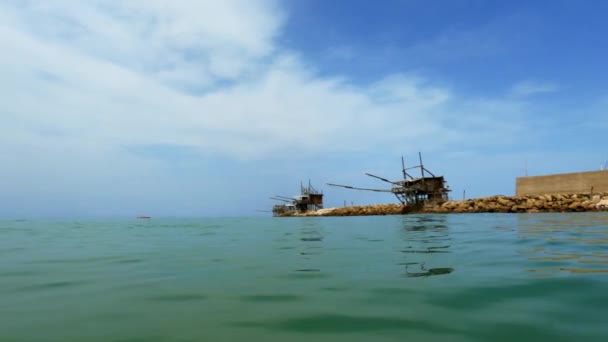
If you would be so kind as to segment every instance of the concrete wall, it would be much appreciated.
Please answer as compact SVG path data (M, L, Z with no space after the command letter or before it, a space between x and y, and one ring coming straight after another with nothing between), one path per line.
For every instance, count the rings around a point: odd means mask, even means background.
M516 179L516 195L534 195L545 194L568 193L589 193L592 187L594 192L608 192L608 170L596 171L573 173L548 175L542 176L520 177Z

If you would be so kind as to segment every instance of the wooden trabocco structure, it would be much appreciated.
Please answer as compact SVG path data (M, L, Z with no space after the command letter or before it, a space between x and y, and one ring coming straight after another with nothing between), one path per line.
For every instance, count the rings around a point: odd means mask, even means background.
M376 189L355 187L330 183L327 185L357 190L373 191L378 192L386 192L394 194L402 204L410 206L418 206L428 202L442 202L448 200L448 193L450 190L443 176L436 176L423 166L421 154L419 153L420 166L418 165L406 168L403 156L402 159L402 166L403 180L391 181L385 178L377 176L372 174L364 173L369 176L391 184L391 189ZM407 171L414 169L420 169L421 177L415 177Z
M295 212L300 213L317 210L323 208L323 193L314 188L309 181L308 187L301 184L300 194L291 198L283 196L277 196L271 198L285 203L274 205L272 211L274 216L281 216L286 214Z

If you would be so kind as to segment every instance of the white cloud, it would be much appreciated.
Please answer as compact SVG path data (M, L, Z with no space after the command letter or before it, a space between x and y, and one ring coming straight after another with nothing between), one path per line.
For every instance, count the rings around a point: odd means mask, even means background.
M132 69L130 64L117 64L105 58L74 48L75 44L68 40L56 41L13 27L5 27L0 32L3 45L13 53L0 56L4 75L11 75L12 82L3 84L5 93L16 92L15 96L1 104L6 119L5 129L25 129L31 133L50 129L64 133L63 139L69 139L76 144L81 140L94 140L113 145L148 144L169 144L193 146L239 157L258 157L278 151L320 151L331 146L337 149L358 149L365 145L405 143L441 129L441 117L430 117L429 113L441 109L450 99L450 91L410 76L395 75L363 88L350 86L338 78L318 78L294 55L276 52L267 64L256 64L257 77L244 79L227 88L222 88L197 96L171 88L151 74Z
M14 25L48 44L64 46L73 53L80 53L153 76L162 81L175 82L184 81L192 85L207 85L211 82L226 79L236 79L251 68L256 60L267 56L274 51L273 41L283 21L283 15L272 1L183 1L127 0L118 2L58 0L50 2L46 1L19 2L17 6L3 5L3 10Z
M512 86L511 91L511 95L519 97L524 97L544 93L549 93L558 91L561 87L556 83L527 80L518 83Z

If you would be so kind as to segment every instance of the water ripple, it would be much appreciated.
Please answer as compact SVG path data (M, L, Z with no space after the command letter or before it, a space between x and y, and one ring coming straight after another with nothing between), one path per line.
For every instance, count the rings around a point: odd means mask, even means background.
M20 287L15 291L22 292L29 292L49 290L55 289L76 287L88 283L84 281L56 281L54 282L50 282L32 285Z
M533 276L545 276L562 272L567 272L571 274L608 274L608 267L602 261L608 257L608 252L600 246L608 244L608 235L606 215L593 213L581 213L565 216L563 220L556 220L554 215L523 215L518 218L518 230L521 234L520 239L528 244L539 244L543 241L543 246L529 249L517 250L518 254L525 256L533 264L525 270Z
M271 295L263 294L256 295L240 296L241 300L249 302L264 302L268 303L281 302L290 302L302 300L302 296L287 294L275 294Z
M204 300L208 298L208 296L200 294L194 293L175 293L173 294L166 294L154 296L149 297L149 299L154 301L169 302L186 302Z
M437 323L433 323L426 321L412 319L412 320L388 317L366 316L362 316L342 314L319 314L302 317L290 317L283 319L267 322L235 322L230 325L240 327L259 327L274 330L282 330L303 333L341 333L350 334L358 332L368 332L392 330L399 330L426 331L431 330L440 333L453 333L455 331Z

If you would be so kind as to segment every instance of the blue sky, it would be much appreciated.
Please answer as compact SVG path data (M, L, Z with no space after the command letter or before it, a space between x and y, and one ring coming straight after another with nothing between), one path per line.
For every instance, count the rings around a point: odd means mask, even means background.
M594 170L608 160L606 137L608 126L607 46L608 26L604 18L608 5L605 1L252 1L63 1L5 1L0 4L0 40L4 53L0 54L0 164L0 217L177 216L250 216L272 207L272 195L295 195L308 178L326 193L326 206L395 202L389 195L349 191L324 185L329 182L376 187L385 185L364 175L365 171L397 179L400 175L400 156L411 166L421 151L428 169L446 176L454 198L484 196L514 193L516 176Z

